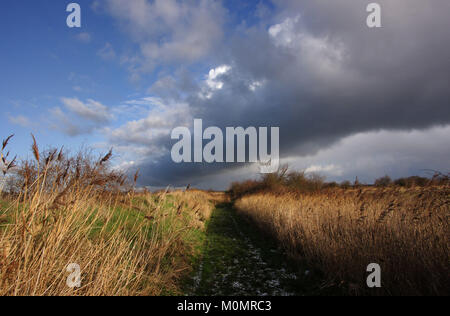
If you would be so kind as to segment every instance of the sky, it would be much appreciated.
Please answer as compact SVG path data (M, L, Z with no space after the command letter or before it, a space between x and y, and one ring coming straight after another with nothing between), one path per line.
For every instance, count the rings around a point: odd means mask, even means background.
M202 119L205 126L230 127L280 127L280 160L292 169L325 175L329 181L358 180L369 183L386 174L396 177L427 174L426 169L450 172L450 2L446 0L380 0L382 28L369 28L366 23L368 1L340 0L264 0L259 1L217 0L80 0L82 28L70 28L66 25L68 0L3 0L0 4L0 137L16 134L10 145L10 151L24 158L30 157L31 132L35 135L41 147L62 146L74 152L87 146L100 153L114 148L114 167L132 173L140 169L140 185L154 187L194 185L206 189L226 189L232 181L260 177L257 166L250 164L173 163L169 152L176 141L171 139L172 129L182 126L192 128L194 119Z

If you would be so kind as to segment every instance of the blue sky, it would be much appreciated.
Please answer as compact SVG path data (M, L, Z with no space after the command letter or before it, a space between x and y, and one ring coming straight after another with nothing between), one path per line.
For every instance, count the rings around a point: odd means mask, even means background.
M42 144L60 145L68 142L73 146L77 146L88 141L93 135L73 138L43 127L48 110L59 105L62 97L92 98L114 105L137 91L127 78L126 70L114 63L104 61L96 54L107 41L126 48L127 42L117 38L118 33L109 17L95 14L90 8L91 1L82 1L83 25L81 29L71 29L66 26L66 1L41 0L37 1L2 1L2 13L0 21L0 33L3 48L0 52L0 105L7 114L1 117L1 134L16 133L13 145L21 155L30 142L29 132L33 131ZM37 125L26 129L11 122L10 117L16 117L22 115ZM84 42L78 37L86 31L92 38Z
M383 10L383 29L370 31L365 25L367 1L336 0L331 3L324 0L310 1L278 0L245 1L237 0L81 0L82 28L68 28L66 24L68 0L2 0L0 6L0 105L3 114L0 118L0 133L3 138L15 133L10 149L22 157L29 155L31 132L35 134L41 146L64 146L74 151L82 145L101 151L114 147L116 154L115 165L128 170L142 169L142 185L180 185L188 182L203 187L225 188L230 181L259 176L251 167L223 165L219 168L206 166L174 166L168 157L171 145L170 132L176 126L191 126L193 118L202 118L209 124L219 126L280 126L282 160L293 168L322 173L329 179L339 181L357 177L367 182L386 173L396 176L419 174L422 169L449 170L448 155L450 114L448 108L450 74L448 37L450 6L447 0L434 0L430 7L417 0L379 1Z
M65 144L75 148L82 145L88 145L101 140L95 133L73 137L45 127L48 110L61 105L61 98L77 98L81 100L94 99L109 107L119 106L129 100L149 96L147 90L161 73L171 73L177 65L165 65L145 74L137 81L132 79L129 70L118 60L128 53L132 54L138 49L137 44L129 40L129 35L121 30L119 23L102 9L101 4L95 7L95 2L88 0L76 1L82 7L82 28L67 28L66 23L66 7L71 1L40 0L36 1L22 0L8 1L1 2L0 36L3 47L0 51L0 106L5 114L0 119L0 131L3 136L14 132L16 136L12 145L21 156L29 150L30 132L34 132L42 145L58 146ZM230 29L242 23L249 25L257 23L254 13L259 3L231 0L225 2L225 7L230 13L227 22ZM199 61L191 65L187 65L194 74L198 71L199 78L212 67ZM106 47L111 47L116 57L101 57L100 52ZM17 122L21 117L28 118L31 124L26 128ZM119 126L127 121L116 116L113 126Z

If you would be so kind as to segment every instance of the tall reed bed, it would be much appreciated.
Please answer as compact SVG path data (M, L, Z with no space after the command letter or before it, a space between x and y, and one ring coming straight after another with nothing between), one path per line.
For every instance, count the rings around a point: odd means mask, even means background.
M274 195L263 193L244 197L236 202L237 211L252 220L263 230L273 235L292 256L307 263L324 273L332 285L339 286L349 294L426 295L448 295L450 290L450 229L449 225L450 213L450 188L446 186L419 188L364 188L357 190L347 190L337 189L315 194L291 195ZM366 284L367 273L366 268L371 263L379 263L382 269L382 288L369 290Z
M109 168L108 163L112 157L112 151L96 159L87 152L70 157L63 149L40 151L33 136L32 149L34 160L20 162L16 166L16 159L9 161L4 152L11 138L6 139L3 144L2 158L8 191L2 195L0 213L0 295L155 295L177 293L177 280L190 269L189 262L182 259L190 249L184 238L187 232L197 228L199 219L183 200L189 193L177 198L165 192L157 194L133 192L135 184L127 184L126 176ZM81 286L76 288L69 287L72 270L66 270L73 263L81 268ZM204 196L204 204L209 203Z

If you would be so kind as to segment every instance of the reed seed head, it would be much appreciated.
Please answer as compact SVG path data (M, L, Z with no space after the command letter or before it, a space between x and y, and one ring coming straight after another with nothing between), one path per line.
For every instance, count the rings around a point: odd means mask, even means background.
M35 158L38 163L40 162L40 158L39 149L34 135L32 133L31 135L33 140L32 149L33 154Z

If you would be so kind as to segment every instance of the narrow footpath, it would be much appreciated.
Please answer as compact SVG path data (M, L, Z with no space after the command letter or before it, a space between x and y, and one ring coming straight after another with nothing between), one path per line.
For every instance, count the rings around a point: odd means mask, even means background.
M317 281L311 276L311 272L288 259L286 255L271 238L265 236L259 230L237 214L230 204L224 204L215 209L206 229L206 240L194 272L189 279L186 294L196 296L292 296L318 294L314 293L317 288Z

